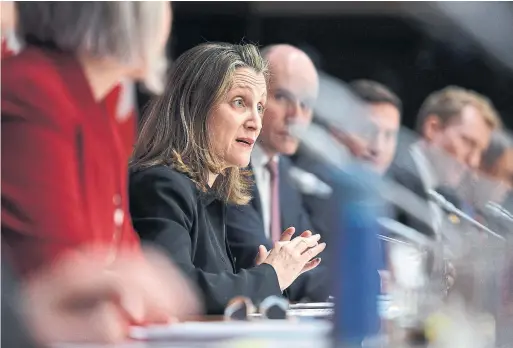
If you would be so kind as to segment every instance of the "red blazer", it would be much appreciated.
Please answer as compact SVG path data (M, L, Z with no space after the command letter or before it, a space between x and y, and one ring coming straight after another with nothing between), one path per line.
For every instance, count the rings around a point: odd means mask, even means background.
M135 87L134 82L130 81L126 81L114 87L104 100L105 105L109 113L114 119L126 152L127 159L130 158L136 138L137 128L137 122L138 118L137 111ZM1 59L7 58L17 54L21 51L21 45L17 39L12 33L7 33L8 37L1 37Z
M26 272L51 261L65 251L76 250L85 245L108 246L110 261L121 246L137 250L141 245L132 227L128 211L126 151L121 142L114 119L108 113L105 105L94 100L93 95L82 69L77 60L69 55L43 48L28 46L20 54L2 60L1 92L2 120L1 154L2 158L2 245L22 272Z

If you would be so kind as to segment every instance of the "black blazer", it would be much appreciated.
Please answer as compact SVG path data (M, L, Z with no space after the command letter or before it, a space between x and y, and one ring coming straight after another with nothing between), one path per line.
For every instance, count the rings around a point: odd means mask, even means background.
M253 266L258 250L258 245L264 245L268 250L273 247L272 241L265 236L263 220L262 204L256 182L251 186L251 194L252 200L248 205L242 206L229 205L227 212L227 232L229 244L233 254L237 260L236 266L238 269L245 268L249 268ZM279 161L280 199L281 223L282 231L291 226L296 227L296 235L299 235L306 230L310 230L314 233L309 217L304 209L301 195L295 186L288 174L291 166L291 161L287 158L282 156Z
M202 193L187 176L169 167L161 165L152 167L135 172L131 172L129 189L130 199L130 209L134 227L143 241L154 243L163 248L178 265L193 281L199 288L204 297L207 314L222 314L228 302L236 296L245 296L251 298L254 303L258 303L270 295L282 295L274 268L266 263L248 270L236 272L234 259L227 244L225 222L226 205L212 193Z
M252 199L249 205L241 206L229 205L227 212L227 234L230 248L237 261L236 265L237 269L247 269L253 267L258 250L259 245L264 245L269 251L273 246L271 240L266 238L264 230L262 206L257 185L253 184L251 190ZM280 202L282 230L292 226L296 228L295 236L299 235L306 230L311 230L313 234L317 232L312 227L310 220L303 206L302 196L289 176L289 171L292 165L290 159L286 157L280 157L279 165L280 179ZM304 300L319 301L325 301L329 294L329 273L324 260L322 264L315 269L300 276L287 290L285 294L292 302Z

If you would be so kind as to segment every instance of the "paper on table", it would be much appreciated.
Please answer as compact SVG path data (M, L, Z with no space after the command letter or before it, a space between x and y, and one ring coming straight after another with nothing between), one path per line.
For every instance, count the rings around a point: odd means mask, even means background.
M292 304L288 307L291 309L321 309L334 308L334 303L330 302L315 302L313 303L300 303Z
M318 337L322 338L329 334L332 327L331 323L327 321L319 321L304 323L295 321L281 320L270 320L268 321L244 322L190 322L174 324L165 326L133 327L130 332L130 337L139 340L160 340L165 339L188 340L211 340L228 339L244 337L274 338L295 339Z
M307 308L305 309L292 309L287 312L288 317L314 318L330 318L334 313L334 309L332 308L313 308L309 309Z
M320 319L324 318L325 319L330 318L334 313L334 308L307 308L305 309L289 309L287 312L287 318L303 318ZM262 313L253 313L248 315L249 318L257 320L259 319L263 319Z

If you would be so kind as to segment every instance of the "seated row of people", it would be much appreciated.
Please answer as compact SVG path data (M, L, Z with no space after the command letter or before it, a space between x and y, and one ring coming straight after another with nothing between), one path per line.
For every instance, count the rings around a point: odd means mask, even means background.
M41 266L50 264L64 254L92 245L104 247L103 259L107 268L115 264L119 253L128 248L140 256L141 241L159 247L199 289L208 314L220 314L231 299L242 294L257 303L268 296L285 294L291 301L327 299L332 272L319 264L331 252L324 241L334 241L336 206L329 198L316 198L302 192L289 175L292 167L297 165L331 186L335 195L343 194L330 179L334 168L316 164L298 150L299 142L290 127L310 125L319 91L319 75L307 54L290 45L274 45L259 52L254 45L202 44L184 53L174 62L162 95L155 98L147 109L128 169L118 131L103 105L106 95L126 77L147 80L168 36L171 15L166 4L84 4L81 11L70 11L66 4L41 2L19 6L19 31L27 45L21 54L3 60L2 89L2 155L4 162L2 180L2 239L6 257L27 277ZM476 93L452 86L429 96L419 114L419 130L423 139L398 155L389 176L425 199L427 191L442 185L458 185L462 171L448 170L448 164L457 163L454 168L477 168L493 131L501 127L500 119L490 102ZM369 112L355 117L364 119L365 130L359 133L344 132L344 125L329 129L335 141L347 147L353 156L367 162L380 174L385 174L394 157L401 115L401 101L384 86L372 81L358 81L349 86ZM123 21L123 5L127 11L150 13L160 20L142 21L122 40L100 25L90 29L97 19L93 15L112 10ZM420 227L410 216L404 222L431 237L440 232L437 225ZM140 32L155 38L151 43L129 39ZM90 23L89 29L78 28L75 23ZM432 222L439 212L434 206ZM119 45L102 45L115 40ZM169 297L182 296L170 291Z
M18 6L18 32L26 46L18 55L3 59L2 90L2 155L4 160L2 220L2 244L6 259L27 279L71 252L81 253L86 248L100 248L105 268L112 268L122 253L128 250L137 258L140 253L140 239L161 246L182 270L201 288L208 313L221 313L231 297L244 294L257 302L272 294L281 294L302 273L316 267L321 261L316 257L326 245L308 230L292 240L293 228L284 231L271 251L262 251L260 264L247 270L237 270L227 242L225 216L226 204L249 202L249 181L244 169L249 164L250 152L261 130L263 113L267 100L267 67L257 48L251 45L208 44L199 46L186 53L174 65L170 80L163 96L155 100L135 150L131 168L130 212L126 193L126 164L114 120L105 112L104 97L126 77L144 79L150 76L169 31L170 14L168 4L84 4L82 10L70 9L68 4L42 2ZM136 12L158 13L157 20L143 21L135 29L154 37L153 46L133 40L116 38L127 46L103 46L109 39L111 25L91 26L107 19L94 17L106 11L119 21ZM75 23L91 23L85 27L77 27ZM132 218L140 238L132 229Z

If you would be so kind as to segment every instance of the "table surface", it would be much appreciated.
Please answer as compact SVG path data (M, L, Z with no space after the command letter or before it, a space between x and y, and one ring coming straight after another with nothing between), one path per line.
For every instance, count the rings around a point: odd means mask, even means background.
M327 319L333 312L332 308L305 308L301 306L288 311L289 319L285 321L279 320L266 320L257 314L250 317L247 322L233 321L225 321L224 316L209 316L190 318L187 322L156 328L163 331L165 337L148 340L131 340L118 344L88 344L82 343L78 344L65 343L52 345L56 348L153 348L176 347L181 348L204 347L243 348L278 347L283 348L286 344L295 348L310 347L322 348L329 346L327 336L323 333L331 331L331 324ZM250 337L242 336L240 330L247 331L252 324L256 331L251 330ZM170 328L175 328L175 334L166 334ZM239 334L230 334L238 330ZM319 329L322 334L318 334Z
M235 339L231 340L228 340L216 342L185 342L163 341L141 342L128 342L112 345L90 344L63 344L53 345L54 348L167 348L171 347L176 348L195 348L199 347L220 348L282 348L293 345L294 348L328 348L330 345L328 340L299 340L276 339L272 340L250 339Z

